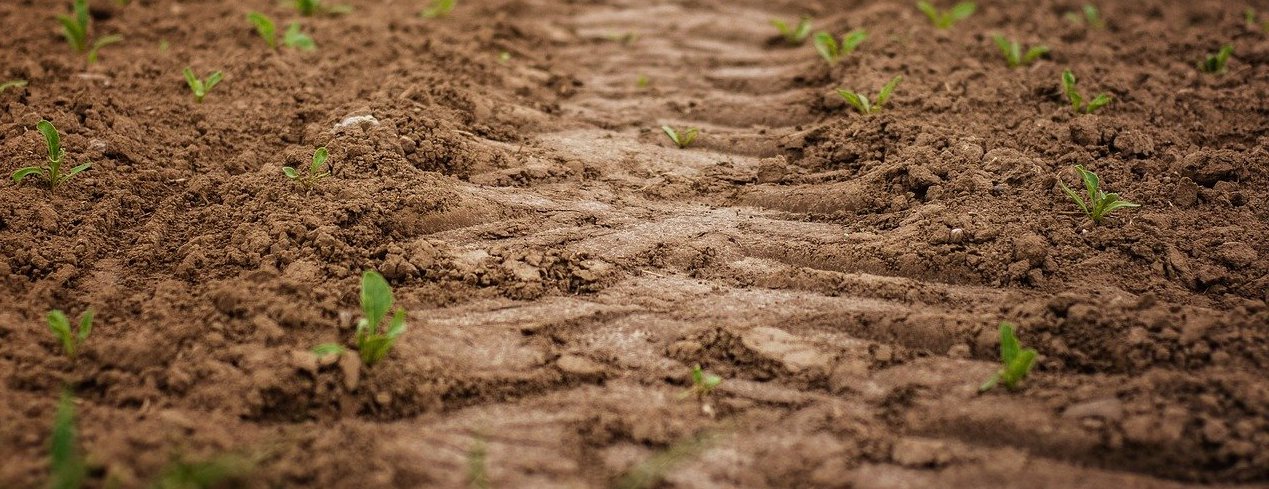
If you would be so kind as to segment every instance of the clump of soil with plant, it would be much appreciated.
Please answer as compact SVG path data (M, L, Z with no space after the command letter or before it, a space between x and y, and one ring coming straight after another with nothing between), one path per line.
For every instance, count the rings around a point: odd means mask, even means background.
M0 405L0 487L826 487L987 487L1176 488L1269 483L1269 101L1269 5L1216 1L909 2L436 0L243 2L157 0L0 3L0 170L10 177L0 192Z

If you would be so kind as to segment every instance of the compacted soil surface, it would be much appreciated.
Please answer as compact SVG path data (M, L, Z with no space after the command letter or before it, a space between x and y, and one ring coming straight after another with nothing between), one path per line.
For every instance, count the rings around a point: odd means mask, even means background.
M1076 0L984 1L970 18L941 31L908 1L663 1L461 0L449 16L423 18L419 0L347 0L354 11L303 17L286 1L93 0L90 38L121 34L91 65L68 47L53 16L70 12L70 2L0 1L0 78L29 81L0 95L0 488L33 488L47 485L54 413L63 389L72 394L86 487L151 487L158 481L214 482L162 487L791 488L1183 488L1213 485L1264 487L1269 481L1269 25L1269 4L1228 1L1102 0L1102 28L1068 17L1084 4ZM385 361L365 367L354 350L361 273L370 268L388 277L409 326ZM869 39L832 67L810 45L785 43L769 21L804 16L834 35L866 28ZM33 178L15 186L6 175L44 160L41 118L60 128L68 165L92 162L93 167L55 190ZM1014 323L1023 346L1038 350L1035 368L1016 390L977 388L999 368L998 324ZM1080 189L1075 164L1099 174L1104 188L1140 205L1093 224L1060 189L1059 181ZM72 360L49 331L43 316L57 308L74 318L90 307L97 313L92 333ZM301 27L318 49L268 48L244 17L253 10ZM881 113L861 116L834 92L841 87L872 95L897 74L904 78ZM317 147L329 147L331 176L309 190L285 178L282 166L304 167ZM1115 100L1092 115L1073 112L1058 86L1068 67L1087 98L1104 91ZM991 38L995 33L1052 51L1032 64L1010 70ZM225 79L197 104L180 72L188 66L200 76L222 70ZM1204 74L1195 64L1225 43L1236 48L1224 74ZM696 364L724 380L706 396L687 395ZM660 126L701 129L693 145L679 150ZM343 355L313 354L321 343L342 343Z

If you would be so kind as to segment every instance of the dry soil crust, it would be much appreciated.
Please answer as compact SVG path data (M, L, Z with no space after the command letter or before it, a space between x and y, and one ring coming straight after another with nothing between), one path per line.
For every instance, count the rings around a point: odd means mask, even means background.
M52 15L68 8L43 1L0 2L0 79L25 78L30 86L0 93L0 171L41 162L36 120L50 118L62 131L70 160L95 166L56 192L32 183L0 188L0 486L40 487L46 479L50 416L62 385L74 385L91 487L145 487L172 463L239 453L256 463L233 487L466 487L481 466L494 487L602 487L666 453L663 487L981 488L985 487L1178 488L1214 483L1261 485L1269 480L1269 167L1266 163L1269 43L1263 30L1244 25L1242 2L1101 1L1104 31L1064 20L1079 1L981 2L977 14L947 31L935 30L908 1L463 1L450 17L425 21L415 0L351 1L355 14L304 18L274 1L93 1L96 33L125 35L88 68L60 39ZM384 272L410 315L410 328L385 363L366 369L353 356L323 362L307 351L318 342L349 342L357 313L357 276L368 267ZM863 27L872 35L859 51L831 69L808 46L785 47L767 21L804 14L832 33ZM1115 191L1144 206L1091 227L1057 189L1075 163L1090 167ZM977 394L976 386L996 369L996 324L1011 320L1041 359L1021 392ZM249 9L300 22L320 46L315 52L268 51L243 18ZM77 360L64 359L41 319L53 307L74 313L96 308L97 326ZM281 166L302 164L318 145L330 148L336 175L309 193L282 178ZM865 118L844 108L836 87L872 93L895 74L906 77L885 112ZM1116 100L1096 115L1074 115L1057 90L1058 73L1070 66L1085 92L1109 92ZM1008 70L988 37L997 32L1054 50L1032 66ZM695 362L726 379L707 404L679 398ZM179 74L184 67L227 75L202 104L195 104ZM1228 41L1237 51L1225 75L1200 75L1194 62ZM656 129L662 124L703 129L697 145L679 151Z

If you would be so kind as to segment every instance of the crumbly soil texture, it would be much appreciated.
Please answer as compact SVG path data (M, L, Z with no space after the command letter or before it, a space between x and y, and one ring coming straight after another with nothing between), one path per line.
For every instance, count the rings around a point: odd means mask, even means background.
M286 1L92 0L90 39L120 34L93 65L67 47L54 19L70 2L5 0L0 9L0 78L30 82L0 93L0 171L43 163L42 118L60 128L68 166L91 161L93 167L54 190L34 179L0 188L0 488L38 488L48 483L53 415L63 389L72 392L86 487L139 488L189 472L222 472L214 487L439 488L1114 488L1267 487L1269 474L1269 34L1242 13L1249 6L1269 15L1266 2L1123 0L1098 2L1104 29L1071 19L1080 0L982 1L972 17L940 31L908 1L463 0L443 18L422 18L423 1L346 0L353 12L301 17ZM361 272L380 270L408 315L408 329L383 362L366 367L354 352ZM828 33L867 29L868 41L831 67L811 46L786 44L769 21L804 16ZM999 368L998 324L1013 322L1023 345L1039 351L1034 369L1016 390L977 388ZM1060 182L1078 188L1075 164L1099 174L1105 189L1140 204L1094 224L1060 191ZM253 9L313 36L318 49L268 48L244 17ZM43 319L52 308L77 315L95 309L93 333L71 359ZM835 94L839 87L871 95L896 74L904 78L882 112L861 116ZM1093 114L1075 114L1059 89L1060 73L1069 67L1086 97L1106 92L1114 102ZM286 179L282 166L306 167L316 147L329 147L331 176L310 189ZM1009 69L991 39L995 33L1052 51L1030 65ZM180 73L188 66L201 77L220 70L225 79L197 104ZM1236 48L1224 74L1202 74L1195 64L1227 42ZM693 365L724 380L706 395L690 394ZM698 140L679 150L660 126L700 129ZM347 352L319 357L313 346L340 343Z

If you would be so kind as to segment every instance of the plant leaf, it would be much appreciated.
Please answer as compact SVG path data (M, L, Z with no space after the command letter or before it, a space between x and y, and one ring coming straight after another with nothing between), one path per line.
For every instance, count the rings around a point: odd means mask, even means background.
M903 77L900 75L893 78L882 88L877 97L875 104L878 110L886 104L897 87L902 81Z
M1025 378L1031 369L1038 352L1033 349L1029 348L1019 352L1015 356L1005 367L1001 376L1006 388L1012 390L1017 388L1019 382Z
M283 42L285 46L306 51L316 50L316 45L311 37L301 32L301 25L297 22L292 22L285 33L283 38Z
M326 343L324 344L320 344L312 348L312 352L320 358L332 355L337 355L342 354L346 349L341 345L333 343Z
M1013 361L1021 349L1020 344L1014 333L1013 327L1010 323L1002 322L999 328L1001 358L1003 364L1008 364Z
M1070 69L1066 69L1062 75L1062 85L1064 94L1066 95L1073 108L1077 111L1081 110L1083 103L1083 99L1077 88L1077 79Z
M1050 52L1050 49L1046 46L1041 45L1039 46L1034 46L1027 51L1022 60L1025 63L1031 63Z
M836 64L840 57L840 50L837 42L832 35L826 32L818 32L813 39L813 44L818 54L831 65Z
M325 164L329 157L329 153L326 147L319 147L315 152L309 170L312 175L317 175Z
M276 48L276 26L272 19L259 12L250 12L247 16L248 21L253 24L257 32L266 42L270 48Z
M183 75L187 83L191 90L196 94L201 91L201 83L196 76L190 67L186 67L183 71Z
M78 339L81 343L87 339L91 333L95 313L93 309L89 308L83 313L81 315L79 323Z
M80 489L87 472L82 459L77 452L77 435L75 425L74 405L73 398L69 390L64 390L57 406L50 442L50 458L51 474L49 487L53 489Z
M868 34L866 30L860 29L855 29L843 36L839 56L844 56L854 52L858 47L860 45L867 40Z
M100 49L111 44L117 43L124 40L123 36L115 34L101 37L94 42L88 53L87 58L88 63L92 64L97 62Z
M30 175L40 175L45 170L41 167L30 166L18 169L12 174L12 178L15 184L20 182Z
M361 305L368 323L368 327L371 334L377 334L380 323L387 313L393 302L393 297L391 289L386 280L377 271L368 270L363 273L361 289Z
M976 11L976 4L973 2L963 2L956 5L950 10L949 14L952 19L957 21L966 19Z
M287 166L282 168L284 175L294 180L299 178L298 172L292 167Z
M1061 188L1067 195L1070 199L1076 203L1084 214L1091 216L1092 214L1088 206L1076 192L1059 180L1058 183Z
M1085 113L1091 113L1110 103L1113 99L1110 95L1103 93L1098 95L1091 101L1090 101L1085 109Z
M395 339L405 332L406 326L406 312L402 309L398 308L394 314L393 318L390 320L389 327L386 334L387 338Z
M76 175L81 172L88 169L92 166L92 163L84 163L71 169L68 173L61 177L60 181L65 181Z
M933 5L926 1L923 0L916 3L918 9L924 13L931 21L937 25L941 16L940 12Z
M660 127L666 135L677 145L681 146L680 139L677 131L670 126L664 125Z
M63 151L60 145L60 136L57 130L49 120L42 120L37 123L37 129L43 136L46 142L49 160L52 162L60 162L63 154Z

